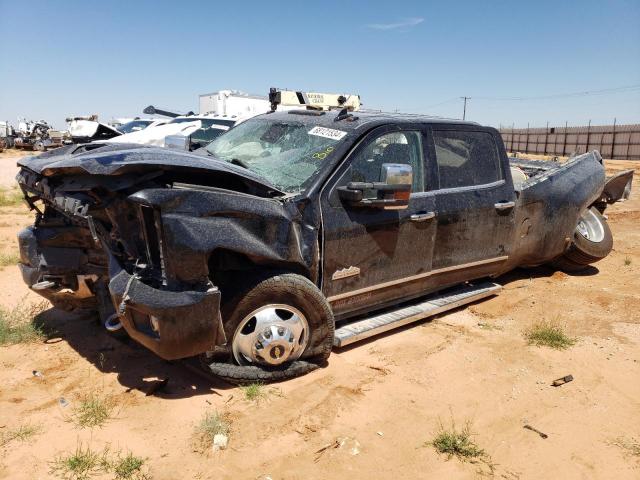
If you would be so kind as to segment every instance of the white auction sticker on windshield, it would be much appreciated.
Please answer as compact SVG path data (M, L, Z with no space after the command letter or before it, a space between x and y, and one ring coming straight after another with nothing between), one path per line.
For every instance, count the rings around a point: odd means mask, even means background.
M347 132L342 131L325 127L315 126L308 132L309 135L313 135L331 139L335 140L339 140L343 138L347 133Z

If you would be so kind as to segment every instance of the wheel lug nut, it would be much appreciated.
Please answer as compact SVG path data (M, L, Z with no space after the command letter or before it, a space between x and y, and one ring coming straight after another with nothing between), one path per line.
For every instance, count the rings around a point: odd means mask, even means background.
M284 328L282 327L278 327L278 333L280 336L284 335Z
M271 339L271 332L270 330L266 330L263 334L265 338L269 339L270 337Z

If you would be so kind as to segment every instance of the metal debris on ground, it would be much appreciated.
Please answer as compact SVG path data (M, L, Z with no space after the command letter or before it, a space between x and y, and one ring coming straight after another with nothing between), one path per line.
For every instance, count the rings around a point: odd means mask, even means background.
M42 378L44 377L44 374L41 372L37 370L33 370L32 372L33 376L39 377Z
M368 368L381 372L384 375L386 375L390 373L390 371L388 368L379 366L372 365L368 365Z
M538 434L539 434L540 437L544 439L548 438L548 435L533 427L527 424L523 428L530 430Z
M318 462L322 456L325 452L326 451L331 448L338 448L339 444L340 443L337 440L325 445L313 453L316 455L314 462Z
M61 407L65 407L69 405L69 403L64 397L60 397L58 401L58 402Z
M562 377L553 381L551 386L557 387L569 382L573 381L574 377L572 375L568 375L563 377Z

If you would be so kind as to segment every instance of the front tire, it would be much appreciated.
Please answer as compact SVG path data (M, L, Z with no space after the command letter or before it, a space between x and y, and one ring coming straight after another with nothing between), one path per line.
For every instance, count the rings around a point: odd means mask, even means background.
M203 359L213 373L232 383L268 382L284 380L305 374L326 362L332 350L335 329L333 314L324 296L312 282L300 275L289 273L265 275L248 284L232 299L223 306L222 314L228 348L221 354L206 354Z
M581 215L573 235L572 241L565 253L554 261L555 266L567 272L576 272L584 270L590 265L604 258L611 252L613 245L613 236L607 221L595 207L591 207L590 209L586 209Z

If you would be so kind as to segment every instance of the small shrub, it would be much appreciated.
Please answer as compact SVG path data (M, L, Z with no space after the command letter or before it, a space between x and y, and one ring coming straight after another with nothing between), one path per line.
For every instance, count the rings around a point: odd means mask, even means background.
M624 265L626 266L630 266L632 262L631 258L630 257L626 257L624 260Z
M0 345L23 343L32 342L43 339L46 337L41 320L37 317L49 306L46 301L34 303L28 303L21 301L17 306L10 310L7 310L0 307Z
M524 335L530 345L541 346L547 346L551 348L562 350L567 348L575 344L576 340L568 336L564 331L562 327L555 322L546 322L542 321L532 325L529 329L524 332Z
M71 419L79 428L86 428L101 427L106 421L110 419L114 408L114 403L108 396L104 396L94 392L83 397L73 411Z

